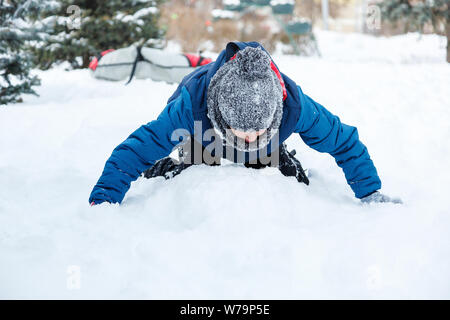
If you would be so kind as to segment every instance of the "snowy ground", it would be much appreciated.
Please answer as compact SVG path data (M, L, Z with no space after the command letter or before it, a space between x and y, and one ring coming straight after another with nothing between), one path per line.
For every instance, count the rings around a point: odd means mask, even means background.
M0 108L0 298L338 298L450 298L450 169L450 66L444 62L445 40L436 36L425 36L419 43L417 35L398 36L389 39L321 32L318 36L323 58L273 56L281 70L300 84L305 92L340 116L342 121L356 126L378 169L386 194L403 198L405 205L382 204L363 206L355 199L340 170L329 155L318 153L304 145L297 135L287 140L305 166L318 172L307 187L283 176L274 169L251 170L231 164L220 167L195 166L172 180L139 180L134 183L123 204L88 207L88 196L113 148L140 125L156 118L175 86L156 82L134 80L129 86L92 79L87 70L66 72L60 68L40 73L43 85L37 89L41 98L27 97L25 103ZM80 289L76 288L78 274Z

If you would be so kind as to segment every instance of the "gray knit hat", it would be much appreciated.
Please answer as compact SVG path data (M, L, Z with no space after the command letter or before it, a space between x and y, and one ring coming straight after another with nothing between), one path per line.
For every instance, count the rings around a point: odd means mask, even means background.
M208 115L215 129L226 143L241 151L253 151L265 147L277 132L281 122L283 106L283 92L280 82L275 73L271 68L271 57L260 48L247 47L237 52L236 58L225 63L211 79L207 92L207 99ZM230 128L248 132L254 130L267 129L266 133L260 136L256 142L248 143L232 134Z

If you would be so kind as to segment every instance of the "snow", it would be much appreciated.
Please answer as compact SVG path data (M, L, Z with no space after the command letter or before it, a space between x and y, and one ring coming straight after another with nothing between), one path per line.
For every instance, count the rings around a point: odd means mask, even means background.
M134 80L129 85L93 79L88 70L64 71L64 66L40 73L43 86L36 88L41 97L25 96L25 103L0 107L0 298L187 298L255 298L259 299L304 298L450 298L450 207L448 198L450 181L450 137L449 64L445 63L445 45L442 37L409 35L386 38L319 32L318 37L322 58L273 55L280 69L301 85L303 91L324 105L344 122L358 127L361 140L366 144L382 179L384 194L402 197L405 205L383 204L361 205L345 182L344 176L331 157L308 148L296 134L288 139L288 148L295 148L303 165L313 171L310 187L283 176L275 169L252 170L230 163L217 167L194 166L171 180L142 178L133 184L122 205L88 206L88 197L114 147L140 125L156 118L176 86L149 80Z
M144 20L139 19L146 16L150 14L155 14L159 12L159 9L156 7L147 7L142 9L141 9L136 12L132 15L126 15L126 14L122 12L118 12L115 17L115 19L119 20L126 23L131 21L135 21L137 24L142 25L144 24Z
M150 14L155 14L159 12L159 9L156 7L149 7L138 10L134 15L133 14L134 18L140 18Z
M235 17L235 13L233 11L227 10L215 9L211 11L211 13L214 18L221 19L232 19Z
M293 0L272 0L270 3L271 6L281 5L290 4L294 5L295 3L295 1Z
M240 4L240 0L224 0L222 1L224 5L238 5Z

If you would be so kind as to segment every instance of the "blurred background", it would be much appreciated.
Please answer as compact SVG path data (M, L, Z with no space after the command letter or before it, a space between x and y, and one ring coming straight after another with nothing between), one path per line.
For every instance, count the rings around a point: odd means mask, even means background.
M316 36L323 31L331 31L344 34L366 34L374 37L398 35L413 32L420 34L437 34L450 39L449 10L449 0L150 0L93 0L89 1L43 0L0 0L0 69L1 75L0 104L22 102L21 93L35 93L34 87L40 84L39 77L30 75L31 68L48 69L57 64L66 63L70 69L87 68L93 59L105 50L137 45L179 52L201 54L205 52L219 53L229 41L258 41L271 53L321 57L321 49ZM450 62L449 45L446 60Z

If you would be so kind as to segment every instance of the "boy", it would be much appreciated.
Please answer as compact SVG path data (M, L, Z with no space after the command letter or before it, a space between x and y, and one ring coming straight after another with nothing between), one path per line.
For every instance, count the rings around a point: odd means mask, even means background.
M331 154L344 172L348 183L357 197L364 202L389 202L400 203L400 199L392 199L380 193L381 183L366 147L360 142L356 128L341 123L339 119L302 92L301 88L285 75L280 72L265 49L258 42L230 42L215 61L199 68L184 78L157 119L139 128L115 149L106 163L103 173L92 192L89 200L92 206L103 202L121 203L132 182L144 173L147 178L158 176L174 176L190 165L202 163L217 165L223 157L241 163L250 168L260 168L269 165L278 167L285 176L295 176L299 182L310 183L295 155L287 151L284 142L292 133L299 133L304 142L315 150ZM182 163L177 163L168 156L179 143L183 137Z

